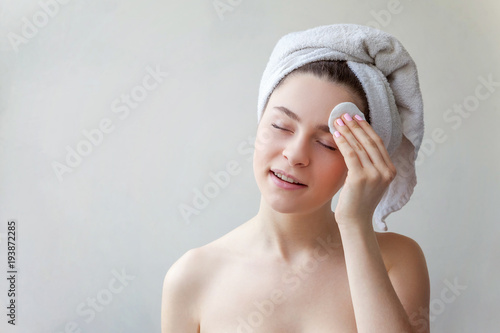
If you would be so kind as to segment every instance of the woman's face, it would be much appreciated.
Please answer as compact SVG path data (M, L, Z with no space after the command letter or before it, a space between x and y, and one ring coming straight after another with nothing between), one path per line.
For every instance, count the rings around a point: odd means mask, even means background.
M357 96L343 86L316 77L311 74L302 73L287 77L280 87L272 93L258 127L254 156L254 174L264 200L276 211L283 213L309 213L326 206L330 209L331 199L343 185L347 174L347 168L342 155L338 149L328 128L328 119L331 111L338 103L351 102L360 107ZM277 177L275 173L285 174L301 184L292 184Z

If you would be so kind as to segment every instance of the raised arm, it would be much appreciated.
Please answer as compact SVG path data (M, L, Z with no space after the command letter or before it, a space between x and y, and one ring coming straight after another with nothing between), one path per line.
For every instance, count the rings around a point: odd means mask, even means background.
M380 235L384 238L383 251L389 253L389 267L387 272L376 235L373 231L354 228L342 227L341 232L349 283L358 332L410 333L429 333L429 295L430 291L427 268L424 256L418 244L410 238L392 233Z
M381 139L366 121L344 116L342 121L335 122L335 127L338 132L334 137L348 168L347 178L340 194L335 212L335 218L340 230L344 252L349 283L358 332L380 333L429 333L428 317L430 292L427 269L424 256L419 246L409 238L394 234L385 236L392 248L384 249L384 253L391 257L389 270L387 270L372 222L373 214L385 191L396 176L397 172Z

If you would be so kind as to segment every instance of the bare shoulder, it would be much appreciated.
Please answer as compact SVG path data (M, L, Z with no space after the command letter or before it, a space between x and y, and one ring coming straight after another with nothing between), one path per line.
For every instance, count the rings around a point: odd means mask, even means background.
M242 242L245 238L244 226L239 226L221 237L203 246L191 249L186 252L172 264L165 276L163 284L161 316L162 333L171 333L178 332L195 333L199 332L202 309L213 292L213 286L220 283L220 278L229 267L233 267L233 263L245 253Z
M173 289L190 291L190 293L188 294L199 295L203 288L203 284L209 280L209 274L215 271L218 257L215 252L215 246L211 244L191 249L184 253L179 259L175 261L165 275L164 284L164 291L167 289Z
M207 286L216 276L220 270L229 259L235 252L233 246L234 240L233 231L220 238L200 247L190 249L174 262L165 275L163 286L163 297L172 299L181 298L183 302L188 303L190 307L195 307ZM192 308L193 314L196 309Z
M199 266L203 261L203 251L199 248L193 248L184 253L181 257L174 262L167 272L164 281L164 285L169 285L177 287L181 287L187 284L192 287L198 285L199 281L197 281L198 276Z
M200 286L200 280L197 273L197 269L198 255L196 250L194 249L188 251L183 255L170 267L165 276L163 284L161 312L161 321L162 333L168 333L178 331L194 333L199 331L199 313L196 300Z
M200 301L204 294L206 284L209 279L209 275L213 270L213 266L210 260L210 254L205 247L191 249L186 252L176 261L172 265L166 273L163 284L161 314L161 319L162 333L179 332L193 333L199 332L200 314Z
M216 269L225 262L226 257L232 253L237 249L234 245L241 238L237 236L241 226L231 231L219 238L205 245L191 249L184 253L169 269L165 277L165 283L170 284L187 284L191 287L201 288L203 283L207 281L208 275L212 272L216 272Z
M430 284L428 271L425 257L421 248L417 242L411 238L400 234L389 232L391 233L377 233L377 238L383 259L387 269L389 277L396 293L409 317L410 320L416 331L421 332L429 332L429 320Z
M418 265L425 264L425 256L419 244L411 238L394 232L386 232L384 233L376 233L380 249L388 270L394 267L394 265L400 265L406 263L412 263Z

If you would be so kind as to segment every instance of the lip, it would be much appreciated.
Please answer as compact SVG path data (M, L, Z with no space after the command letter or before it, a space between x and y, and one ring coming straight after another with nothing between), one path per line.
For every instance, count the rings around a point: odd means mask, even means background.
M271 179L278 187L289 190L302 189L308 186L304 184L300 181L300 180L293 176L279 169L271 169L269 172L269 177L270 175ZM289 183L281 179L274 175L274 173L278 173L286 176L287 177L292 179L297 182L302 183L300 184L302 185Z
M305 185L302 181L292 175L291 175L280 169L272 169L269 171L276 173L283 175L284 175L289 178L290 178L295 181L302 184L303 185Z

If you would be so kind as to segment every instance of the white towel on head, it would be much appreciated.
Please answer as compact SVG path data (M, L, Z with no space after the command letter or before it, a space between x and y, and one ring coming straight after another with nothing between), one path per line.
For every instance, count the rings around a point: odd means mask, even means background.
M370 27L351 24L338 24L317 27L303 31L289 33L280 39L273 50L262 77L259 90L258 105L258 117L259 121L269 97L281 79L294 70L308 63L323 60L345 60L360 81L365 91L368 101L371 126L382 139L394 165L397 169L397 176L392 182L379 203L374 213L375 224L381 230L387 231L386 217L393 212L399 210L408 202L416 184L415 161L424 135L423 104L419 84L416 65L401 43L392 35Z

